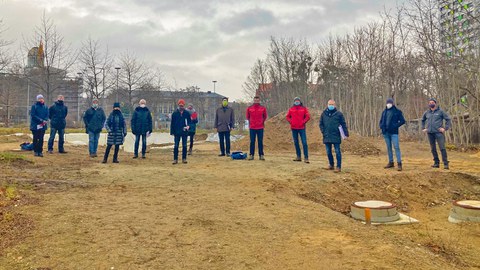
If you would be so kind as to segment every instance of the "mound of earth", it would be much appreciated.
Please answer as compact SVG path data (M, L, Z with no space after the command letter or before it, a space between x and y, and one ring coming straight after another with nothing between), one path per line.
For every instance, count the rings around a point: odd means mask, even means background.
M283 112L267 120L265 125L264 140L264 149L269 152L276 151L294 151L293 140L291 132L290 125L286 119L286 112ZM350 137L342 142L342 151L362 156L371 155L379 155L380 149L376 147L370 138L366 138L359 135L350 130ZM311 118L306 126L308 147L310 152L325 152L325 147L322 141L322 135L319 128L320 115L321 111L311 111ZM246 137L233 144L235 149L246 151L249 149L249 136Z

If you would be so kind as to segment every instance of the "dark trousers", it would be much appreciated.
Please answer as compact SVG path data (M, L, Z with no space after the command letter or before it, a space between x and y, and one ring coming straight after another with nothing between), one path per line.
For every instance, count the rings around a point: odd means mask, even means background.
M263 148L263 139L264 129L250 129L250 155L253 156L254 156L255 152L255 143L256 137L258 140L258 147L259 155L262 156L264 155Z
M225 131L227 132L218 132L219 138L220 148L221 155L230 154L230 131ZM225 148L226 145L226 150Z
M33 139L34 152L37 153L42 153L43 151L43 144L44 140L45 130L34 130L36 131L32 131Z
M134 148L134 155L137 156L138 156L138 152L140 140L140 137L142 140L142 156L145 156L146 151L147 141L146 134L136 134Z
M442 157L442 160L444 164L448 164L447 151L446 152L445 141L445 137L443 133L438 132L436 133L428 133L428 136L430 144L431 150L434 160L434 162L438 164L440 162L437 151L436 144L437 142L440 149Z
M179 150L180 138L182 141L182 160L187 158L187 140L188 135L186 134L184 135L175 135L174 140L175 144L174 145L174 160L178 160Z
M114 145L115 146L114 151L113 159L114 161L118 160L118 154L120 145ZM104 159L105 160L107 160L111 149L113 145L110 144L109 145L108 144L105 152Z
M332 168L334 165L334 160L332 150L332 144L334 147L336 156L337 164L337 168L341 168L342 162L342 158L340 144L326 143L325 142L327 156L329 161L329 164Z
M297 157L301 157L301 152L299 144L299 139L298 137L300 136L302 143L304 152L304 156L307 160L308 158L308 146L307 142L306 131L305 129L301 129L297 130L298 129L292 129L292 134L294 142L296 153Z
M196 132L189 132L188 135L190 139L190 143L189 148L191 151L193 148L195 133Z
M48 149L49 151L53 151L54 140L57 132L58 132L59 137L58 144L58 148L59 152L63 152L64 150L64 139L65 129L58 129L51 127L50 130L50 136L48 142Z

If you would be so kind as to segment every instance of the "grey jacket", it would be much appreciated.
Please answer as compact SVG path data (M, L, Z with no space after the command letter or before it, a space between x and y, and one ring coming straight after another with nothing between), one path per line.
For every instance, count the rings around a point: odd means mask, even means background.
M423 114L422 121L422 130L426 128L427 129L427 133L436 133L440 132L439 129L443 127L443 121L445 120L446 123L444 128L446 130L450 129L451 125L451 120L450 116L438 107L433 111L429 109Z
M222 107L217 109L215 117L215 123L214 128L216 128L218 132L225 132L229 131L234 128L235 119L234 115L234 111L231 107L227 106L228 107Z

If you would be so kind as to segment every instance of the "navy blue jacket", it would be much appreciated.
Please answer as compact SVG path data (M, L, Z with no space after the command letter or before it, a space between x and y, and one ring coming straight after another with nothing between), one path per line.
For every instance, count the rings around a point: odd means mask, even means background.
M382 129L382 134L398 134L399 132L399 127L400 127L405 124L405 120L402 111L396 108L396 106L392 106L391 110L386 108L383 112L379 123L379 124L381 131ZM390 112L392 113L389 123L388 120L387 113L388 113Z
M64 101L56 101L49 109L49 115L51 127L57 129L65 129L66 125L66 117L68 113L68 107L64 105Z
M131 121L131 125L132 133L136 135L140 135L145 134L148 132L152 133L152 117L150 112L148 108L146 107L143 108L139 106L135 109Z
M172 115L171 121L170 132L171 135L180 136L184 135L188 135L188 131L185 130L186 125L190 126L191 122L191 118L190 113L186 110L184 110L182 114L178 108Z
M107 120L106 124L106 128L108 132L107 141L107 145L122 145L124 141L124 137L125 137L127 133L126 124L123 115L120 110L113 110L110 114Z
M87 132L100 133L105 125L106 117L105 113L102 108L98 107L97 109L90 107L84 114L83 119L86 129Z
M49 117L49 111L47 106L46 105L39 102L37 102L31 107L30 116L30 129L31 131L42 130L47 130L47 124L44 125L41 129L37 129L37 125L41 125L44 121L48 121Z
M320 120L319 126L321 131L323 135L323 143L327 143L340 144L342 139L339 128L340 125L343 129L346 137L350 136L349 135L346 123L343 114L335 108L334 110L328 110L328 107L322 114Z

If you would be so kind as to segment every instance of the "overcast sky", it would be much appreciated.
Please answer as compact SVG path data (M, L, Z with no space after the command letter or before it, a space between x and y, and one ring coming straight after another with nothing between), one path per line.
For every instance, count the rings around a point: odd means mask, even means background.
M8 39L17 41L16 46L20 46L22 36L31 36L35 26L39 24L42 13L45 9L48 17L52 18L67 41L77 48L89 36L108 44L113 53L119 53L127 50L134 51L147 61L154 62L163 70L169 82L181 88L191 85L197 85L202 91L213 90L212 80L217 80L216 88L218 93L236 99L242 98L242 85L249 73L255 59L265 57L268 48L270 36L304 38L313 43L322 42L330 33L339 34L351 31L354 26L359 26L378 19L380 10L394 8L396 0L306 0L297 2L285 0L254 1L248 0L71 0L0 0L0 18L8 29L3 35Z

